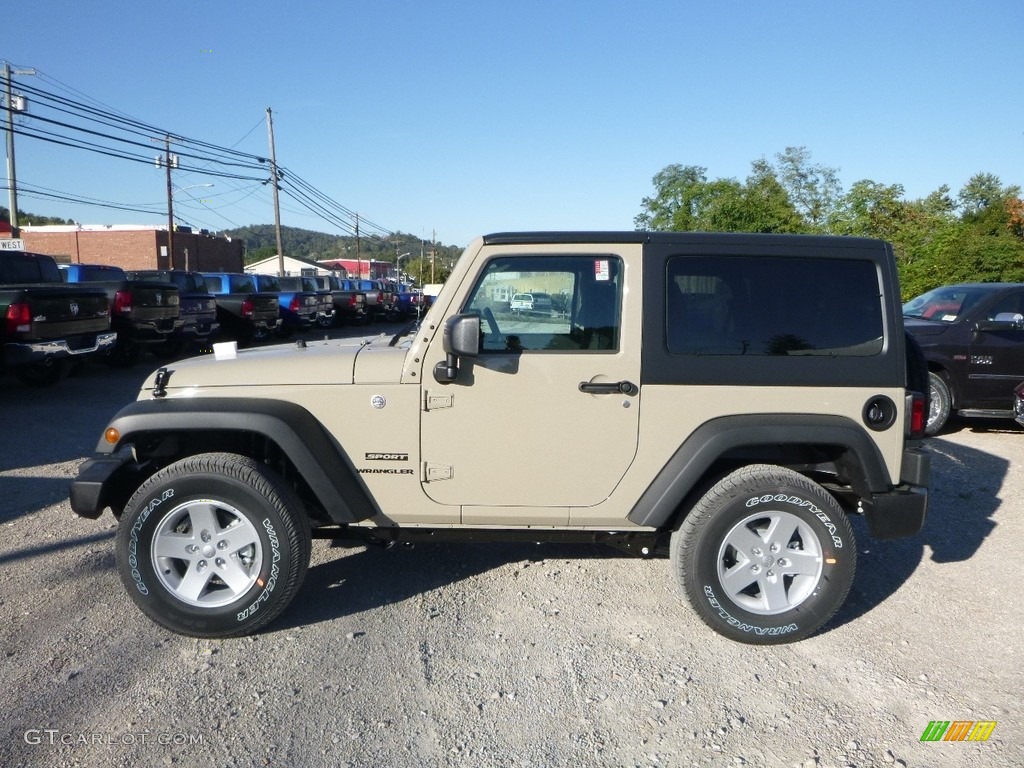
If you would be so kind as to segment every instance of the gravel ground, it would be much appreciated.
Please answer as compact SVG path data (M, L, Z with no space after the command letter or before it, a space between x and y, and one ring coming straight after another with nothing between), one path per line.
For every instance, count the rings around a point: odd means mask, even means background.
M385 550L344 549L314 541L312 568L296 601L277 622L256 637L221 642L174 636L145 619L130 602L114 569L114 519L80 520L69 509L66 484L92 450L107 418L134 395L150 365L125 372L92 365L52 390L36 391L0 377L0 433L6 441L0 468L0 766L272 765L277 766L857 766L1024 766L1024 658L1020 636L1024 572L1013 565L1024 530L1020 508L1024 435L1010 425L961 429L930 441L935 477L930 515L923 533L910 540L874 542L858 519L859 571L846 606L822 633L795 645L761 648L733 643L714 634L694 616L669 578L667 560L638 560L598 547L511 545L435 545ZM919 742L930 720L996 720L987 743Z

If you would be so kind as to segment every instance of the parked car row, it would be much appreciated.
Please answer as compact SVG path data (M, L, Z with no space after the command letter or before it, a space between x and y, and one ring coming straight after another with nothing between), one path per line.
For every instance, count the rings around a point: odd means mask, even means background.
M377 319L395 320L416 313L420 295L409 287L378 280L347 280L331 276L283 277L238 273L191 272L180 270L126 270L108 265L60 264L51 256L4 248L0 254L0 373L11 373L29 385L47 385L58 381L70 362L95 358L114 366L130 366L147 350L162 358L208 349L215 340L236 340L242 347L314 328L325 329L344 324L365 324Z

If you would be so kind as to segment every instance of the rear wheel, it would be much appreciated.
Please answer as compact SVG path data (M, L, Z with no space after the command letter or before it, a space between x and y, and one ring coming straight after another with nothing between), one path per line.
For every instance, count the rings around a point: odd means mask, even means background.
M51 360L34 363L15 369L14 374L23 384L34 387L43 387L55 385L62 377L64 370L64 366L60 360Z
M269 468L249 458L236 454L214 453L187 457L157 472L138 489L126 505L118 530L116 553L119 573L134 602L155 622L175 632L200 637L226 637L251 633L274 619L291 601L304 579L310 557L311 541L309 524L302 503L284 480Z
M718 633L741 642L766 645L792 642L807 637L821 627L843 603L852 584L856 561L855 539L848 520L834 498L820 486L790 469L769 465L752 465L735 471L711 488L690 512L679 529L671 536L671 570L700 618Z
M119 334L112 350L107 357L108 364L117 368L126 368L135 365L141 357L143 351L141 345L134 341Z

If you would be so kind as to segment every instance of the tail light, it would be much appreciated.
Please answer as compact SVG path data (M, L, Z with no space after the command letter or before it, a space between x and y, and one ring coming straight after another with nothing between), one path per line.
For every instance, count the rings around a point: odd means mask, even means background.
M908 397L910 401L908 411L908 436L917 439L924 437L927 423L928 412L927 401L923 393L911 392Z
M253 316L254 312L254 302L252 298L245 298L242 302L241 308L241 312L242 316L248 318Z
M130 290L120 290L115 293L113 312L119 314L131 315L133 310L133 296Z
M301 309L301 303L299 297L295 295L291 300L289 304L289 311L294 313L298 313Z
M31 331L31 313L29 305L25 303L14 303L8 306L5 317L6 332L11 335L19 333L26 333Z

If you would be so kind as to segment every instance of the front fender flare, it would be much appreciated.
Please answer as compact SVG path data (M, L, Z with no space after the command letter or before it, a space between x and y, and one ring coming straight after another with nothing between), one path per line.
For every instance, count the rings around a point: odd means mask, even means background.
M144 435L172 435L176 433L239 432L260 434L275 443L288 457L327 513L339 524L352 523L372 517L380 512L345 451L309 411L291 402L258 398L174 398L137 401L120 410L109 424L121 434L114 445L101 438L95 450L102 455L112 454Z

